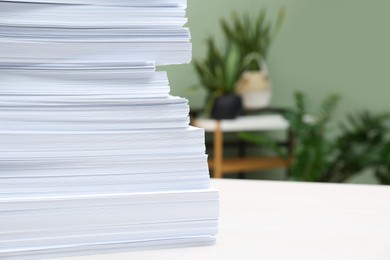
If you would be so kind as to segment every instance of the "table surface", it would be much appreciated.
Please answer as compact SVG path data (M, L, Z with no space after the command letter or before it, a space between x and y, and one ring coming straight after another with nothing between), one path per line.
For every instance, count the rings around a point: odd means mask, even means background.
M219 190L221 203L220 214L220 231L218 235L216 245L203 247L156 250L105 255L65 258L75 260L116 260L135 259L144 260L148 259L171 260L230 260L236 259L249 260L276 260L280 259L297 260L368 260L390 260L390 188L384 186L294 183L288 182L273 182L221 179L223 180L212 180L212 186Z
M234 119L217 120L205 118L195 118L193 124L198 127L204 128L206 132L212 132L216 130L218 120L220 123L220 127L223 132L251 131L264 131L285 130L289 128L289 124L287 120L281 115L274 114L276 115L259 115L241 116Z

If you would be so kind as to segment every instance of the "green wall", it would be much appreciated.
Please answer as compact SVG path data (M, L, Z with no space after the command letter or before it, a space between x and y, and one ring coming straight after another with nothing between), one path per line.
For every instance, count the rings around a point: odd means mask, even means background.
M284 25L270 52L268 63L273 84L274 97L272 103L276 106L290 106L293 102L293 94L297 89L306 92L313 104L317 104L322 98L331 93L338 93L343 97L339 108L337 118L341 119L344 114L350 111L369 109L373 111L382 111L390 109L389 99L390 95L390 32L388 28L390 24L390 16L388 12L390 8L390 1L386 0L249 0L189 0L188 17L193 40L193 58L202 57L205 53L205 37L212 35L223 41L219 23L220 17L228 17L232 11L255 13L262 8L267 8L269 17L275 18L279 7L285 4L287 11L287 17ZM204 99L204 94L201 90L191 94L188 87L198 82L190 65L168 67L172 90L171 94L186 97L190 100L191 107L196 108L202 107ZM362 182L368 182L365 178Z

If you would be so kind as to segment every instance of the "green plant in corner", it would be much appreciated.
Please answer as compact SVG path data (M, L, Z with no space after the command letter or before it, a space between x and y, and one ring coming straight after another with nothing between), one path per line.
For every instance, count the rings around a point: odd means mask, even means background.
M390 154L388 150L390 145L388 121L390 118L390 113L373 114L367 111L348 115L344 123L340 124L340 133L334 141L331 160L331 164L323 176L323 181L338 182L343 182L355 175L369 169L376 169L377 176L384 176L386 165L389 166L389 159L385 156Z
M208 48L208 52L206 58L203 60L193 60L194 67L200 81L200 85L205 88L208 94L206 103L205 114L209 115L214 102L217 97L226 94L234 93L234 87L243 70L240 58L241 56L239 47L233 43L228 43L224 52L220 51L211 37L207 42Z
M307 102L305 97L301 92L295 95L296 107L285 114L295 135L295 145L288 178L292 180L316 182L344 182L352 177L372 168L381 183L390 185L390 130L389 125L390 113L376 114L365 111L348 115L344 123L339 125L338 134L330 134L330 121L334 110L339 100L334 94L323 101L319 113L314 116L314 120L307 120ZM243 133L239 136L245 140L259 144L271 149L280 156L289 159L287 152L280 148L275 141L263 135L256 135L252 133Z

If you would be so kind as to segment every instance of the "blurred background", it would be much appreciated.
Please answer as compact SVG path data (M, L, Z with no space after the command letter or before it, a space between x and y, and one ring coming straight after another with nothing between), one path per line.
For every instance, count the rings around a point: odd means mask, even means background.
M189 0L188 15L188 26L191 30L193 47L193 59L203 63L209 50L207 39L211 37L223 55L230 55L225 51L230 41L221 26L221 18L234 28L234 21L232 13L236 13L239 19L248 19L254 24L262 10L265 14L265 19L273 29L278 26L278 21L282 20L280 28L271 43L265 56L272 93L272 98L268 108L283 108L297 113L297 91L305 100L307 112L321 121L323 104L327 100L332 104L332 95L337 95L340 99L329 106L328 125L321 127L322 148L322 155L329 157L317 171L330 172L325 168L334 163L342 148L338 146L337 151L323 147L333 145L343 139L347 143L358 146L352 153L357 153L353 158L347 158L357 163L372 155L377 157L363 165L351 166L353 173L336 181L324 178L294 178L305 181L323 181L373 184L378 183L387 184L389 175L388 144L388 130L385 115L390 109L389 100L390 92L389 85L390 35L388 29L390 18L387 13L390 7L390 2L383 0L368 1L362 0L331 0L327 1L315 0L243 0L239 1L229 0ZM188 98L192 111L203 111L211 91L201 82L199 73L195 69L194 64L164 67L168 72L171 84L171 94ZM247 174L244 178L283 179L295 179L279 171L264 170L259 173ZM360 136L348 141L353 132L357 136L359 131L368 133L377 131L374 140L368 136ZM298 134L295 146L299 151L301 139ZM349 131L345 130L340 124L345 124ZM213 144L213 134L208 140ZM228 177L239 177L230 173ZM200 86L196 90L192 86ZM299 132L299 128L292 131ZM320 111L318 116L315 111ZM298 153L295 158L300 158ZM368 128L362 129L369 124Z

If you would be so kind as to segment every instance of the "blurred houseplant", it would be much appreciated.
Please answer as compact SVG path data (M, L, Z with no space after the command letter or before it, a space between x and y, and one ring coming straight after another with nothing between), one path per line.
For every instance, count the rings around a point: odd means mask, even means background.
M248 15L244 15L241 20L237 14L232 15L233 24L230 26L226 20L222 20L221 23L225 36L225 46L224 51L217 47L215 41L211 38L207 41L208 51L207 56L202 60L194 60L194 66L201 84L207 91L207 98L205 110L205 114L218 119L225 118L233 118L238 115L241 105L239 97L234 95L236 91L240 95L248 92L253 95L252 89L269 90L268 74L264 71L260 72L260 69L264 69L264 60L267 55L270 46L281 26L284 19L284 8L280 8L277 23L273 28L270 22L266 20L266 12L262 10L256 20L252 21ZM226 111L220 115L219 111Z
M243 70L242 70L240 49L235 43L227 43L227 46L224 52L220 51L211 37L207 42L208 46L208 52L206 58L203 60L195 60L193 63L201 84L206 90L208 94L206 102L205 114L217 119L233 118L237 116L240 111L242 106L240 97L236 96L234 93L234 87L237 80L240 76Z
M266 13L263 9L259 14L256 19L252 20L248 14L241 16L233 14L230 24L225 18L221 22L221 26L227 39L232 42L240 46L240 50L242 65L245 71L241 76L236 85L236 93L242 96L245 109L257 109L265 107L269 105L271 97L271 86L265 60L266 60L269 50L273 42L284 23L286 10L283 6L279 11L275 24L266 19Z
M390 184L390 151L389 124L390 114L382 114L374 115L366 111L349 115L343 124L339 124L338 134L332 133L331 121L333 112L339 100L338 96L329 96L321 105L319 111L315 116L315 120L307 120L308 111L306 98L301 92L295 95L296 107L285 114L295 135L295 144L288 178L292 180L315 182L345 182L352 177L373 168L380 182L384 184ZM241 133L241 138L270 148L279 155L287 159L289 155L283 150L278 147L274 141L266 136L249 133Z
M385 179L390 177L389 158L389 154L390 140L389 135L390 129L389 125L390 113L384 113L374 114L367 111L348 115L347 119L344 123L340 125L340 133L333 143L334 147L331 159L331 163L323 177L325 180L329 180L333 182L343 182L355 175L363 172L367 170L374 170L381 181L381 175L383 179L382 183L385 184Z

